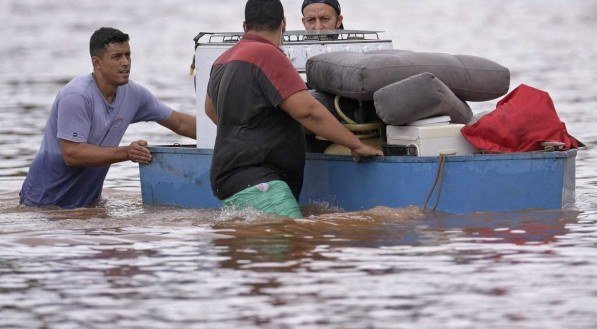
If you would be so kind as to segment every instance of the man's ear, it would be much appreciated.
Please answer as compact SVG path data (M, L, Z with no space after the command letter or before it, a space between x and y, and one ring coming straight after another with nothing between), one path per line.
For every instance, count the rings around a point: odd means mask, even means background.
M340 28L340 25L341 27L343 21L343 17L342 15L338 15L336 26L336 29Z
M286 18L285 16L282 22L282 33L286 32Z
M243 31L246 32L247 32L247 24L245 20L243 23Z
M100 58L96 56L92 56L92 65L94 69L94 70L98 68L99 68L100 64Z

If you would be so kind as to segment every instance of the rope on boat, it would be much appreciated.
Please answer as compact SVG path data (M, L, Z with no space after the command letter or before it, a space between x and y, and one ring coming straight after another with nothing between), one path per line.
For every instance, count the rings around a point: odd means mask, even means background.
M432 188L426 200L424 205L423 210L427 210L428 205L431 198L434 192L438 186L439 181L438 195L434 206L432 210L434 212L436 211L439 204L442 192L443 187L443 183L444 171L447 155L442 153L440 153L438 161L438 166L436 174Z

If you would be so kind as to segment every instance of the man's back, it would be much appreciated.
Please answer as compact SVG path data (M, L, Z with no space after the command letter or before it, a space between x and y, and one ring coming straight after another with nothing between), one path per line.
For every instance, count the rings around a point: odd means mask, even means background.
M242 41L226 52L214 63L208 87L208 95L214 104L218 119L218 130L211 173L212 185L215 195L221 199L225 199L247 187L274 180L286 181L296 196L300 193L305 156L304 133L301 125L277 106L291 95L307 87L289 61L277 47L259 36L246 33Z
M361 156L380 155L380 151L366 145L339 123L325 107L311 96L297 71L279 48L286 26L283 7L280 0L248 0L245 9L244 34L242 40L216 60L212 68L205 104L205 112L218 127L210 176L213 192L225 206L240 209L252 208L269 213L296 218L302 217L298 201L301 188L306 155L305 150L304 127L340 145L350 148L354 159L358 160Z

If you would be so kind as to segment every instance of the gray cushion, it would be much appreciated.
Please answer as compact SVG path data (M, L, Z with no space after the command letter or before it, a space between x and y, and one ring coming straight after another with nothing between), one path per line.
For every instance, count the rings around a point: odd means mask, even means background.
M374 92L388 85L418 74L429 72L433 74L442 81L460 98L467 101L485 101L497 98L506 94L509 88L510 80L510 74L508 69L490 60L474 56L416 52L397 50L386 50L362 53L343 51L323 54L312 57L307 61L306 70L309 87L350 98L361 100L372 100Z
M468 123L473 116L472 111L466 102L461 100L440 80L430 73L423 73L389 85L380 89L374 93L374 102L377 113L384 123L391 125L401 125L413 122L418 120L443 115L449 115L452 123Z

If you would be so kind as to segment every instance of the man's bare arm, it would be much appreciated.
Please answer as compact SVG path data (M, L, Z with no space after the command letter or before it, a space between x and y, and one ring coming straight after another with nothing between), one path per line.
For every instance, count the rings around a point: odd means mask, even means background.
M196 139L196 117L194 116L176 111L173 111L172 115L168 118L164 120L157 122L161 125L171 130L176 133L176 134L194 139Z
M316 134L326 138L337 144L350 148L354 159L357 160L363 156L380 156L384 154L381 151L365 144L361 141L352 133L348 130L320 103L305 89L296 93L286 99L280 104L281 108L298 121L306 128Z
M128 146L116 147L102 147L85 143L77 143L61 139L60 143L64 161L68 166L75 167L89 167L106 166L111 164L130 160L131 161L145 164L150 162L152 157L150 152L146 147L148 142L141 140L133 142Z
M206 95L205 100L205 112L207 116L211 119L213 123L217 125L217 115L211 99L208 95Z

